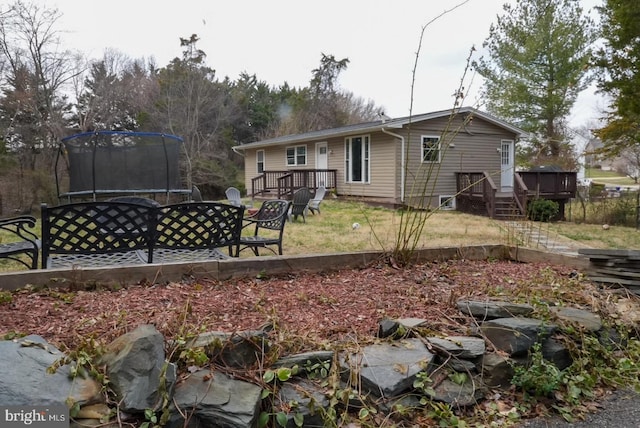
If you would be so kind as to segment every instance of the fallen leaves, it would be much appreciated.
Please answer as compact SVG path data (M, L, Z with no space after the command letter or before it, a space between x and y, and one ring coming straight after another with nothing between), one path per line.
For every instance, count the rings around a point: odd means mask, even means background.
M468 326L454 304L457 298L506 298L515 296L526 299L525 293L532 293L541 271L559 277L568 276L569 269L554 266L511 262L451 260L446 262L434 262L399 268L380 263L361 269L353 269L321 274L304 273L263 279L249 278L228 281L190 280L177 283L133 285L119 290L72 291L62 290L21 291L13 294L11 302L0 305L0 333L39 334L49 342L72 350L83 337L91 336L106 343L142 324L153 324L169 339L186 332L215 331L233 332L254 329L270 321L279 329L299 335L309 341L373 340L378 329L378 322L384 318L416 317L426 319L429 328L447 335L466 334ZM302 350L310 344L303 341L300 345Z

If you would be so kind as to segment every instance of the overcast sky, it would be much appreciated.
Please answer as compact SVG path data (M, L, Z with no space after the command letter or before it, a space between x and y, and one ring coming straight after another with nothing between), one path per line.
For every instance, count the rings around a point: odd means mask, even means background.
M287 82L295 88L308 85L313 69L319 66L322 53L351 61L339 80L341 87L384 108L387 115L395 117L409 114L412 74L422 28L426 26L416 71L413 114L452 108L454 91L458 88L471 47L479 49L474 58L482 54L481 47L506 0L472 0L453 10L462 0L326 0L313 2L301 0L272 0L216 1L194 0L171 1L163 0L111 0L107 1L47 0L46 5L58 8L63 15L58 24L69 47L79 50L92 57L101 58L106 48L113 48L133 58L154 57L158 66L164 66L173 58L182 56L178 38L196 34L201 38L197 46L207 54L207 63L221 80L226 76L234 80L243 72L256 75L258 79L274 86ZM601 103L594 95L584 94L574 112L572 123L577 124L596 116ZM465 84L469 95L464 105L477 105L476 95L481 85L480 76ZM598 0L582 0L586 10L602 2ZM452 11L428 24L448 9Z

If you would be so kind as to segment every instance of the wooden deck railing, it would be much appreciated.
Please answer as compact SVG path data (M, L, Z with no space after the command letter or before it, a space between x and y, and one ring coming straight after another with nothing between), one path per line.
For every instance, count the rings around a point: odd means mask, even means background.
M490 218L494 218L496 210L496 198L497 188L494 181L488 173L484 171L483 191L483 195L487 205L487 212Z
M476 200L484 203L487 214L492 218L495 213L497 187L490 175L486 172L460 172L456 174L457 190L456 194L470 201Z
M294 191L302 187L307 187L310 189L317 189L320 185L324 185L326 189L335 189L337 181L337 170L311 169L293 170L267 171L251 179L251 190L250 197L263 196L267 193L272 192L276 192L278 198L289 199L292 197Z
M523 182L528 189L529 195L537 198L552 199L568 199L576 196L577 186L577 172L557 172L535 171L523 171L516 174L521 176Z
M520 212L526 215L528 202L534 198L541 198L559 201L562 214L564 210L564 204L576 195L577 187L577 173L570 172L525 171L515 173L512 196L514 202ZM457 184L458 206L460 210L477 214L487 214L493 218L496 214L496 196L506 197L499 192L492 178L485 172L457 172L456 176Z
M513 192L514 194L514 199L519 208L521 213L526 213L528 198L529 191L527 187L520 174L516 173L514 176L514 188Z

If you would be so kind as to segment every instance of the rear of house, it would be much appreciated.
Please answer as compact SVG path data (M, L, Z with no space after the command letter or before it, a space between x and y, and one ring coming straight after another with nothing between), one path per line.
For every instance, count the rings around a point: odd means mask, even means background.
M457 110L447 110L395 119L390 119L276 138L237 146L235 150L243 153L245 158L245 184L248 194L253 197L268 196L282 197L301 186L313 188L322 185L339 196L358 198L367 201L399 206L455 208L459 172L487 172L501 191L510 191L513 187L515 143L523 131L478 110L465 107Z

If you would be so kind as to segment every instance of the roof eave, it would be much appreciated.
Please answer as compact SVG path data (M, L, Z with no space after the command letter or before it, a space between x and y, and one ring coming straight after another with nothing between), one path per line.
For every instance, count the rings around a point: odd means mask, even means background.
M383 123L373 126L346 130L324 135L314 135L308 136L302 135L298 138L279 138L258 142L244 144L232 147L236 150L256 149L278 145L306 143L316 141L322 141L328 138L345 137L345 136L354 135L354 133L367 133L381 131L382 129L391 128L401 129L404 124L394 123Z

